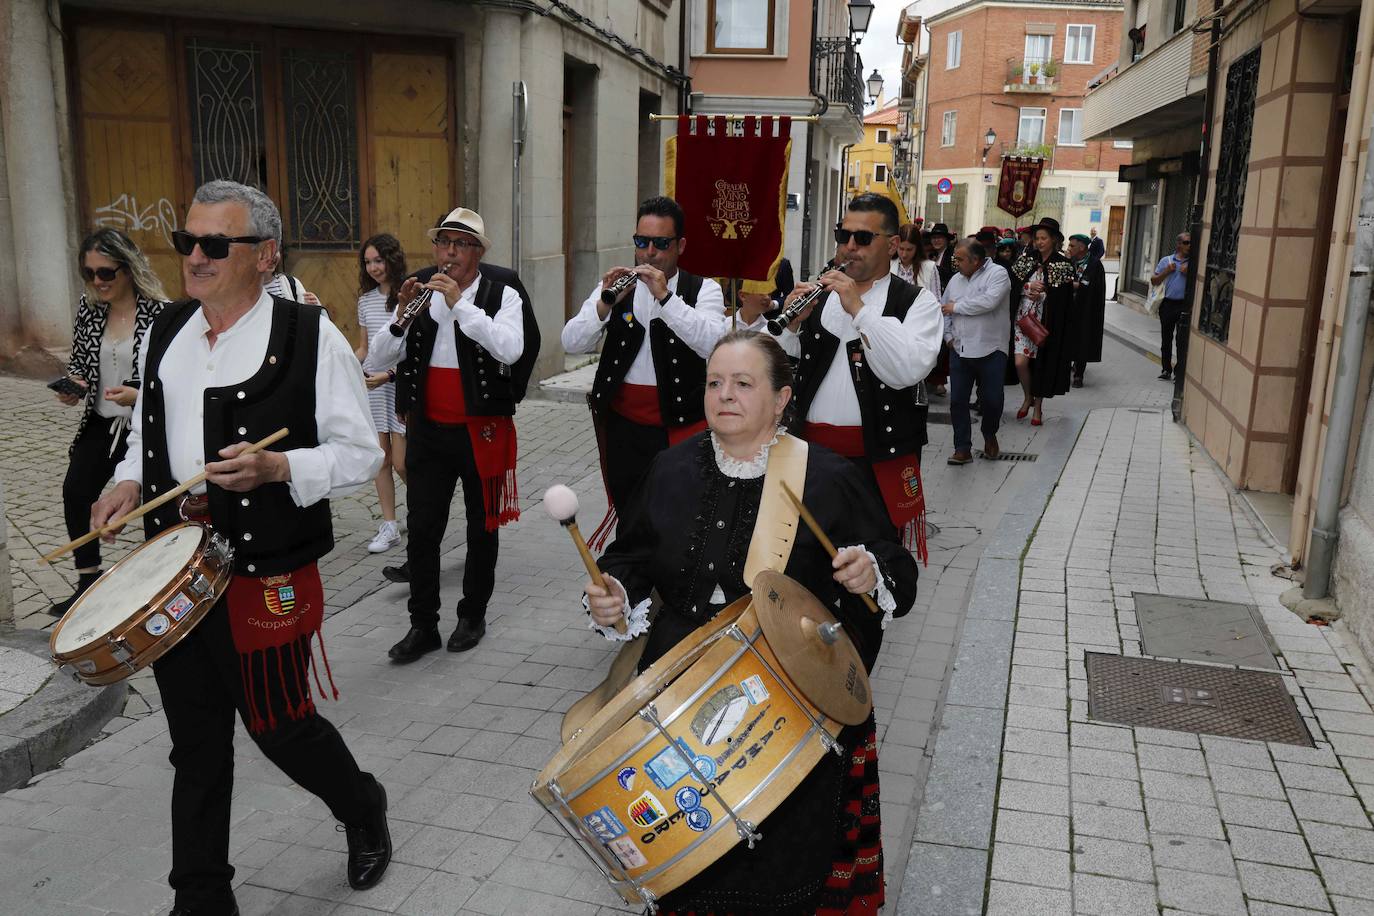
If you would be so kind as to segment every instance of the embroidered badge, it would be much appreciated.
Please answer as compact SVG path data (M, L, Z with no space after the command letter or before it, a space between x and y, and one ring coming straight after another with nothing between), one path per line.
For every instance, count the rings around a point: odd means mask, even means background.
M290 614L295 606L295 594L294 587L289 585L284 585L273 588L264 589L264 604L269 612L277 616L284 616Z
M479 434L483 441L490 443L494 440L495 434L495 423L489 423L482 426Z
M901 471L903 490L908 497L916 497L919 491L919 480L916 470L914 466L909 465Z

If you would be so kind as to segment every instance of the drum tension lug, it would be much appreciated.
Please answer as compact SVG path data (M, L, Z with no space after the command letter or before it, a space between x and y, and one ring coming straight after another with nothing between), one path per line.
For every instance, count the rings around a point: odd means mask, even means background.
M213 593L213 586L207 578L201 572L197 571L192 579L188 582L187 587L190 591L195 592L198 599L203 599Z
M844 757L843 745L827 732L822 727L818 732L820 740L827 750L834 752L837 756Z
M761 841L762 835L756 831L756 827L751 821L745 820L738 820L736 824L736 830L740 837L746 842L748 849L753 850L757 842Z

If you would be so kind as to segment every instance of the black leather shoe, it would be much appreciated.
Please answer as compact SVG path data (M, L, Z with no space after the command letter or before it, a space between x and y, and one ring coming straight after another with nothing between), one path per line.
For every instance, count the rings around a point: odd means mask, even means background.
M485 633L485 621L473 621L466 619L460 619L456 628L447 643L447 650L451 652L461 652L469 650L477 645Z
M208 907L203 905L195 906L185 904L175 905L168 916L240 916L240 910L236 903L230 903L228 908L222 908Z
M392 854L392 844L386 817L387 802L385 788L376 783L380 798L379 808L367 822L354 825L344 825L348 848L347 881L354 890L364 890L372 887L379 882L389 864Z
M383 576L388 580L395 583L410 583L410 573L408 561L398 566L389 566L383 567L382 572Z
M441 645L441 638L437 629L423 629L412 627L404 637L389 650L388 654L391 659L399 663L409 663L418 659L427 653L438 649Z
M62 618L71 607L101 576L100 572L94 573L80 573L77 586L73 594L68 598L60 602L57 602L50 606L47 612L50 616Z

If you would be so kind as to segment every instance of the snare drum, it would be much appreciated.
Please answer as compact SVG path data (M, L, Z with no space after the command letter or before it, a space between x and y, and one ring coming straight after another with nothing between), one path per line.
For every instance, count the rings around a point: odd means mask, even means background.
M828 750L841 754L836 738L843 725L813 706L785 671L766 638L751 596L744 596L687 637L620 692L566 743L539 775L530 792L585 851L625 902L653 907L656 900L701 872L741 840L751 847L762 838L759 824L794 790ZM792 583L817 608L822 607L803 588Z
M55 627L50 640L50 653L57 665L92 686L115 683L144 668L175 646L210 610L229 585L232 572L232 550L227 540L204 524L189 521L163 531L123 558L81 595Z

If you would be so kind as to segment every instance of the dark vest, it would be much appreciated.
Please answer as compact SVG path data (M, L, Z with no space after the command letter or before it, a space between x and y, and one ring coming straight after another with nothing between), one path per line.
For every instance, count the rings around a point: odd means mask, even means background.
M873 372L864 353L861 341L857 338L847 344L848 365L859 405L866 456L875 462L917 452L925 442L925 410L915 406L912 389L895 388L881 381ZM795 397L797 416L804 422L819 388L834 359L840 340L821 325L822 308L818 306L800 327L801 355L796 372ZM902 322L921 289L893 275L890 279L883 315Z
M668 427L696 423L704 418L704 391L706 362L659 317L650 322L648 332L650 349L654 367L661 415ZM621 317L630 311L634 301L632 292L625 302L613 307L589 402L594 411L607 410L643 343L646 331L641 321L627 322ZM703 277L679 270L676 294L690 307L694 307L703 284Z
M251 377L237 385L207 389L204 394L204 462L219 460L219 450L238 441L256 441L285 426L291 433L269 448L276 452L319 445L315 419L315 388L321 309L272 296L271 328L263 363ZM285 482L274 482L245 493L233 493L210 484L207 488L212 526L230 540L235 552L235 572L259 577L287 573L317 560L333 549L330 503L323 499L304 509L296 505ZM172 341L201 304L192 299L167 306L150 329L142 399L143 500L152 499L178 485L171 473L165 432L163 390L160 362ZM147 538L181 521L175 500L144 517Z
M461 331L455 318L454 330L467 416L514 416L516 404L510 366L501 362ZM425 377L433 351L439 326L426 308L410 326L406 342L405 356L397 368L396 409L401 415L413 410L416 417L424 418ZM482 274L474 301L476 306L494 319L501 307L505 285Z

